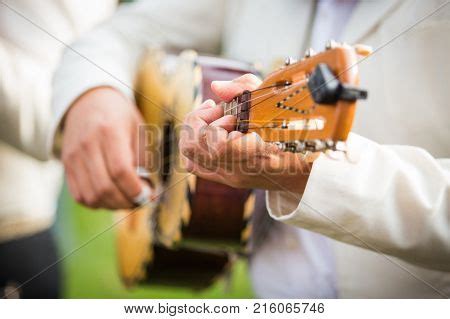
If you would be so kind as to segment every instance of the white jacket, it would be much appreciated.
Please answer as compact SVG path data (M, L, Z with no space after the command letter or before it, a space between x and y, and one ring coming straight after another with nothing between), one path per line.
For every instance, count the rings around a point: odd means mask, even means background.
M85 0L46 0L40 1L22 0L2 1L0 8L0 241L7 240L30 234L47 228L52 222L56 207L57 198L61 184L61 167L56 161L43 162L49 158L46 146L51 120L51 79L64 47L63 43L70 44L75 38L111 14L115 9L116 1L112 0L91 1Z
M330 240L335 255L338 277L338 293L340 297L440 297L450 294L450 167L449 160L441 159L450 157L449 92L447 79L450 75L449 5L379 51L360 65L362 86L370 90L370 99L359 104L354 131L362 136L353 134L349 142L352 157L357 161L334 160L322 155L315 163L305 193L290 199L287 192L269 192L268 206L273 217L284 222L318 232L337 240ZM101 85L113 86L132 97L131 91L137 60L146 45L159 45L174 50L193 48L208 53L222 53L228 57L251 61L259 60L268 69L274 60L290 55L296 56L307 47L313 1L285 0L278 1L266 0L228 1L222 0L166 1L142 1L121 10L110 23L98 29L75 43L73 47L98 65L90 63L71 51L66 51L62 65L55 78L55 130L70 104L87 89ZM349 43L365 43L377 48L393 38L439 6L443 1L359 1L342 37ZM89 74L89 79L80 79L72 74ZM285 264L281 267L293 268L297 265Z

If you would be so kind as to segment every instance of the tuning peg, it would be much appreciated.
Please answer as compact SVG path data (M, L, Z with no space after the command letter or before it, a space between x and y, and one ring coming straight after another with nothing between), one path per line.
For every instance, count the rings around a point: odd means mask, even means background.
M287 57L285 60L284 64L286 65L284 66L288 66L292 64L297 62L297 60L292 57Z
M306 50L304 57L307 58L311 57L311 56L315 55L315 51L311 48L310 48Z
M328 50L336 48L338 45L339 44L335 41L331 39L327 41L326 46L326 50Z
M355 44L353 47L358 55L360 55L364 57L368 56L373 53L373 48L370 46L362 44Z

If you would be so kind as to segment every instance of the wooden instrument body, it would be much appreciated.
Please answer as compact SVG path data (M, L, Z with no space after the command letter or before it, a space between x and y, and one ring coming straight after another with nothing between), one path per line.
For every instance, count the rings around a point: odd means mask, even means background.
M186 114L206 99L218 99L211 93L210 84L211 80L230 80L253 70L245 64L237 64L217 58L199 57L192 51L184 52L178 57L175 69L168 73L164 72L165 55L159 50L149 51L142 62L136 85L136 102L147 124L141 129L140 136L144 141L144 162L149 169L151 182L161 195L154 205L143 207L134 212L130 211L119 212L118 217L123 219L119 224L117 244L118 248L120 273L123 280L129 286L138 283L183 286L193 288L207 287L218 277L227 271L234 260L234 253L245 252L246 244L251 232L249 220L254 207L254 197L251 190L236 189L220 184L201 179L186 173L183 167L178 150L178 138L183 120Z
M270 89L257 91L251 95L251 100L249 118L250 125L249 132L257 132L264 140L273 142L303 140L322 140L345 141L351 129L355 111L356 101L348 101L340 100L334 105L318 104L314 101L311 93L307 85L307 79L318 64L322 63L326 64L342 83L357 85L359 81L356 54L353 48L341 46L319 53L294 64L286 66L269 74L260 87L271 87ZM285 120L289 122L314 120L319 119L325 123L323 129L313 127L309 129L284 129L280 126ZM277 103L286 99L284 106L295 108L292 110L278 107ZM290 86L276 86L277 83L290 83ZM268 127L270 123L279 124L274 127Z

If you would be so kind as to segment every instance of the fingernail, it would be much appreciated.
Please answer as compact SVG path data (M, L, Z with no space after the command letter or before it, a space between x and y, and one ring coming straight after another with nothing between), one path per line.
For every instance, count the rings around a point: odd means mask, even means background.
M204 105L208 106L209 107L213 107L217 104L213 101L215 100L210 99L206 99L208 100L204 101Z
M220 89L222 88L230 83L230 81L223 81L215 80L217 81L212 81L211 86L214 89Z
M260 135L256 132L251 132L252 135L253 133L253 135L256 139L257 140L259 141L260 139L262 142L262 139Z
M133 199L133 203L137 206L142 206L148 203L150 199L151 194L151 190L150 187L144 184L140 193Z
M136 170L139 177L145 178L149 178L150 177L150 173L146 168L142 166L138 166Z

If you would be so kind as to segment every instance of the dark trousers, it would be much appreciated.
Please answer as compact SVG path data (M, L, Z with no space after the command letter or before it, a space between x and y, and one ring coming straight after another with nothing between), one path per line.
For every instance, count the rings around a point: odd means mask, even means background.
M57 251L54 239L50 231L48 230L31 236L5 242L0 244L0 297L7 298L60 298L60 264L55 264L58 259Z

